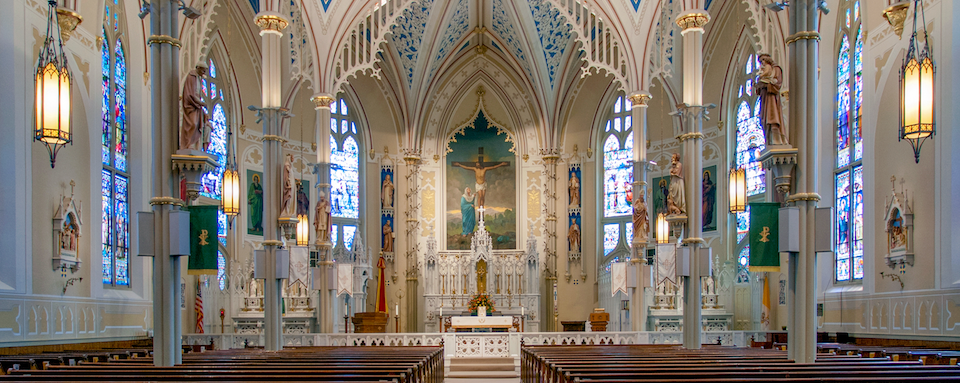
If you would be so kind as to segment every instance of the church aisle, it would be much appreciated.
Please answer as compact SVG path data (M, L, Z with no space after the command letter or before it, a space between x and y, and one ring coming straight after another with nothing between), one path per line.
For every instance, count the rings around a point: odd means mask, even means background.
M445 378L444 383L520 383L520 377L516 377L514 378Z

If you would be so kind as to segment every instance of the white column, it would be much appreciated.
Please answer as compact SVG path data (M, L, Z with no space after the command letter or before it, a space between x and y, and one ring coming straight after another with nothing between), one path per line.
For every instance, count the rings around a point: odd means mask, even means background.
M330 157L331 153L330 140L331 132L330 128L331 112L330 105L336 100L331 94L317 94L312 97L317 115L317 132L316 136L317 148L317 155L315 171L316 175L317 199L322 194L329 201L331 200L330 193L331 186L330 181ZM315 238L319 256L319 267L321 277L318 302L317 307L318 323L321 333L331 333L333 329L333 301L329 296L327 286L329 282L327 278L329 270L333 267L332 256L332 243L330 239L330 233L326 232L324 238ZM314 220L319 219L315 215Z
M403 295L406 299L405 327L407 332L418 332L418 281L419 227L419 209L421 203L419 197L419 175L421 163L421 151L417 149L402 149L404 158L408 171L406 179L407 187L407 204L405 213L406 219L406 286L407 292Z
M171 169L172 160L171 156L178 146L177 141L179 122L179 40L173 37L177 35L178 15L177 2L170 0L160 0L152 3L150 19L151 35L147 40L150 46L151 84L151 94L154 111L152 115L153 185L153 197L151 201L154 223L153 309L154 337L154 365L159 366L172 366L181 362L182 355L181 340L182 333L180 304L181 294L180 275L181 265L179 256L171 256L170 234L169 225L171 212L179 211L182 201L178 198L179 186Z
M264 328L265 350L274 351L282 349L281 280L276 278L277 273L276 250L282 243L279 238L282 233L279 225L280 203L282 180L282 142L286 139L281 136L280 125L284 112L281 108L280 82L281 68L281 31L289 23L276 12L262 12L256 16L255 21L261 31L262 67L262 108L259 112L263 122L264 167L263 171L264 199L264 239L263 244L265 252L264 313Z
M647 137L647 123L646 119L648 103L652 96L648 91L640 91L632 94L628 97L631 102L632 131L634 142L633 149L634 181L633 188L634 198L638 198L642 194L649 201L649 196L646 192L648 165L646 145ZM643 281L645 276L643 272L645 261L645 254L647 242L650 236L648 232L634 232L632 244L632 253L631 266L635 269L637 286L633 292L630 312L633 331L643 331L645 327L647 312L644 302L644 294ZM652 222L649 213L646 218L648 223ZM647 212L651 210L648 203Z
M544 332L557 331L557 309L554 305L553 296L553 287L557 280L558 275L557 262L557 197L556 193L557 187L557 163L560 157L560 149L541 149L544 166L545 183L543 190L545 215L546 213L544 251L546 255L544 278L544 286L540 289L547 294L541 293L541 306L544 310L541 315L541 327Z
M818 1L806 0L792 1L789 16L791 34L787 41L789 56L790 89L793 96L789 116L789 124L799 151L798 155L796 192L787 199L787 203L794 203L800 207L800 252L790 255L788 270L788 302L790 313L788 320L788 358L801 363L814 363L816 355L816 265L814 215L819 199L817 179L818 162L817 149L818 93L817 74L819 62L819 26Z
M701 347L701 281L700 276L709 270L700 270L698 259L701 246L704 242L702 238L702 190L700 180L702 169L702 124L705 110L702 104L703 80L703 26L711 19L705 10L689 10L678 16L676 23L681 28L683 56L683 100L684 106L682 110L683 132L679 137L683 147L684 162L685 195L688 220L683 243L689 250L691 257L690 277L684 277L684 291L683 344L686 349L697 349Z

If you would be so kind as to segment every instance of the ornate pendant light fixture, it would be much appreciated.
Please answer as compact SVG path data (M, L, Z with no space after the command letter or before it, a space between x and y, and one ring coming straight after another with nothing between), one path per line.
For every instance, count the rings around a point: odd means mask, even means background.
M309 243L309 217L305 214L298 214L298 221L296 231L296 241L298 246L307 246Z
M921 0L914 0L914 12L913 31L900 73L900 97L901 98L899 140L909 140L913 148L916 163L919 163L919 157L922 144L928 138L936 134L935 111L935 64L929 50L925 19ZM922 50L917 41L917 32L918 10L924 26L923 36L924 40Z
M227 164L222 176L221 205L223 211L232 222L232 219L240 213L240 185L239 174L236 168L236 159L234 154L231 162L229 154ZM234 152L232 146L232 127L228 132L227 145L227 149L231 154Z
M35 116L34 139L45 144L49 152L51 167L55 167L56 153L66 144L72 144L71 117L71 108L72 92L71 88L72 78L69 69L68 62L63 50L60 27L57 18L57 0L48 0L48 15L45 41L39 52L39 57L35 77Z
M669 224L666 220L665 216L662 212L658 214L656 222L656 239L658 244L665 244L669 242Z

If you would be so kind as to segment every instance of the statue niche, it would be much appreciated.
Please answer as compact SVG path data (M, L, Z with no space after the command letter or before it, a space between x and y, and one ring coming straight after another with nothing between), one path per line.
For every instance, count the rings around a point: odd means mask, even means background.
M61 195L59 205L53 219L53 270L69 268L74 273L79 270L82 262L79 255L79 242L82 232L82 202L76 201L74 195L75 182L70 180L71 193L69 197Z

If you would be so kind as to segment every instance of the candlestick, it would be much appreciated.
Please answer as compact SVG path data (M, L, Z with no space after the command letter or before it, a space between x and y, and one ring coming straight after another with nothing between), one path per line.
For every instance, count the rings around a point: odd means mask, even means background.
M395 306L395 315L398 316L399 316L399 306L398 302Z

